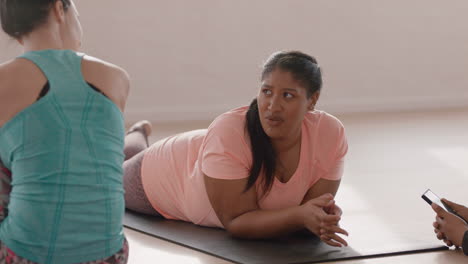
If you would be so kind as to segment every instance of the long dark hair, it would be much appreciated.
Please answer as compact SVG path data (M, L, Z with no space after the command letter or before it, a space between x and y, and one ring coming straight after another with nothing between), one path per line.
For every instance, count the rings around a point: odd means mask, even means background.
M0 0L0 18L3 31L10 36L16 39L19 39L25 35L27 35L46 22L51 8L57 1L61 1L63 4L64 10L67 11L71 4L71 0Z
M274 176L276 168L276 152L271 142L271 140L265 132L260 121L257 99L253 99L246 114L246 129L249 135L253 162L249 174L248 180L244 192L253 187L258 180L263 169L264 176L261 180L264 196L268 193L271 188L274 181ZM322 86L322 76L320 68L315 58L299 51L286 51L274 53L266 62L263 67L261 78L262 81L272 72L276 69L280 69L291 73L296 81L300 82L306 89L308 99L316 92L320 91Z

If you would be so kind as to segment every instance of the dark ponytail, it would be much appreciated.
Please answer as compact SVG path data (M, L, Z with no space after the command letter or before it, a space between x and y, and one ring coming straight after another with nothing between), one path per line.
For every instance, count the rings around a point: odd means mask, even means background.
M264 177L260 179L263 187L263 195L265 195L270 191L274 181L276 166L276 153L269 137L265 132L260 121L257 99L253 99L246 114L246 129L249 135L252 154L252 166L249 173L249 177L246 186L245 191L249 190L259 179L261 173L264 173ZM263 80L272 72L277 68L288 72L292 73L294 79L300 82L306 90L308 99L315 93L321 90L322 84L322 77L320 68L315 58L299 51L276 52L268 59L263 67L261 78Z
M265 195L270 190L273 183L276 164L276 155L270 139L264 131L260 121L257 100L255 98L250 105L246 115L246 128L248 132L252 149L253 163L249 175L248 181L246 185L245 191L251 188L257 181L263 168L265 174L264 180L263 178L263 190Z

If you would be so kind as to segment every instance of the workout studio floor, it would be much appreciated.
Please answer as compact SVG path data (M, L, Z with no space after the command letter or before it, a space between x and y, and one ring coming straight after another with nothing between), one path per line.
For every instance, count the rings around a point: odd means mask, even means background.
M468 203L466 192L468 176L468 108L439 111L369 114L357 114L338 116L345 125L350 148L348 154L344 177L336 199L344 212L342 226L350 232L349 243L352 248L369 249L389 243L398 243L404 249L411 236L418 236L438 244L432 229L434 214L428 204L419 197L428 187L441 196L463 203ZM189 263L198 264L231 263L224 260L143 234L126 228L125 232L130 244L129 264L164 263ZM458 249L434 252L347 261L329 262L334 263L428 263L467 263L468 259ZM154 124L151 142L179 132L207 127L210 122L194 122L181 124ZM359 217L365 217L365 224L361 221Z

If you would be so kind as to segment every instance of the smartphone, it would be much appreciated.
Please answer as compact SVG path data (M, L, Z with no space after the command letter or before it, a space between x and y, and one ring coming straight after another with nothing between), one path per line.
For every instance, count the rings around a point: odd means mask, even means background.
M468 225L468 221L462 217L458 214L454 212L452 208L446 204L434 193L429 189L427 189L423 194L421 197L428 203L431 205L433 204L431 203L435 203L438 205L446 211L453 214L457 216L461 219Z
M421 197L430 205L432 205L432 203L435 203L446 211L451 213L457 215L453 210L452 208L451 208L446 204L434 193L429 189L427 189L423 194Z

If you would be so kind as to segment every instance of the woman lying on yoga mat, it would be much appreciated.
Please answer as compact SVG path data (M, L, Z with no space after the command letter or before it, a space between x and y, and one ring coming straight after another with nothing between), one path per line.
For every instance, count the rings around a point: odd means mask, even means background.
M148 148L146 141L151 129L149 123L139 122L131 128L126 138L126 154L124 182L126 203L127 208L147 214L159 214L166 218L187 221L200 225L224 228L234 236L245 238L268 238L306 229L318 236L330 246L348 245L338 234L348 234L339 225L341 211L333 200L339 186L343 170L344 157L348 149L343 126L335 117L314 108L319 96L322 83L321 72L316 60L312 57L303 53L292 51L273 54L264 66L261 78L261 86L257 98L247 107L241 107L223 114L214 120L207 130L200 130L183 133L159 141Z
M116 66L76 52L80 47L82 32L75 6L71 0L0 0L0 17L3 30L23 45L25 53L19 57L0 65L0 158L6 166L0 165L0 263L14 264L47 263L127 263L128 247L123 234L122 220L124 212L124 201L122 181L123 170L124 124L122 115L129 88L129 81L126 73Z
M468 256L468 226L467 222L468 218L468 208L464 206L450 201L445 199L442 199L444 203L454 210L456 214L457 214L464 219L461 219L457 216L444 210L435 203L432 204L432 208L436 213L436 220L433 224L434 230L439 240L443 240L448 247L453 246L462 247L464 254Z

